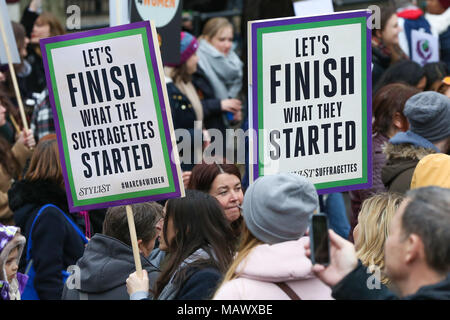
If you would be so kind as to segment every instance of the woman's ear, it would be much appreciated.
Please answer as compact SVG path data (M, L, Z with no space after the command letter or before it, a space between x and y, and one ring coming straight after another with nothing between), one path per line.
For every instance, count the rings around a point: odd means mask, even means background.
M399 112L395 112L393 116L392 123L395 128L400 131L407 131L409 126L407 119Z
M376 38L377 36L380 40L382 37L382 31L378 29L375 31Z

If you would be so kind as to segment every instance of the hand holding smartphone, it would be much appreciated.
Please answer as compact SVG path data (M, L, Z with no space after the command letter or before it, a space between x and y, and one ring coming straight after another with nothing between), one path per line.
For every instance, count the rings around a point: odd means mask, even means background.
M310 218L310 227L309 231L310 241L310 249L311 253L310 257L313 265L316 264L320 264L327 267L330 263L330 243L328 231L328 217L324 214L313 214Z

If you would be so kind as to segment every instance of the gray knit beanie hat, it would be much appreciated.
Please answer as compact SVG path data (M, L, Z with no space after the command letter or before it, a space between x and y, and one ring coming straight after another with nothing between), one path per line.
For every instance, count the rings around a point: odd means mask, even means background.
M245 194L243 205L243 216L247 227L254 236L265 243L272 244L292 240L296 240L303 236L307 229L309 222L309 218L319 207L317 191L312 183L302 176L286 173L260 177L249 187Z
M450 136L450 99L444 95L433 91L425 91L417 94L408 99L403 112L410 124L410 128L409 130L426 139L431 142L436 142L444 139Z

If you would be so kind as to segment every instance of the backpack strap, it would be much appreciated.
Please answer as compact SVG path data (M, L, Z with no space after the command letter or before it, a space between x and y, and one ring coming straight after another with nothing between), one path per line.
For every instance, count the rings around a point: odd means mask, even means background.
M285 282L279 282L277 283L273 283L276 285L283 291L288 295L291 300L302 300L295 292L295 291L290 288Z
M88 243L88 240L82 232L74 222L58 207L52 204L47 204L42 207L39 210L34 219L28 236L27 243L26 260L27 264L31 257L32 239L32 237L31 237L34 226L37 220L44 211L47 208L52 207L58 210L66 219L71 225L74 229L79 235L82 240L85 244Z

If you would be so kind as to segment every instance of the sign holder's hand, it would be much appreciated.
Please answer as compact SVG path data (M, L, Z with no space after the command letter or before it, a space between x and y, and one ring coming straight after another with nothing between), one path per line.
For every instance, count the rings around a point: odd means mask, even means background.
M144 268L142 271L142 277L138 276L137 272L130 274L126 281L127 291L129 295L139 291L149 291L149 283L148 274L147 272Z

